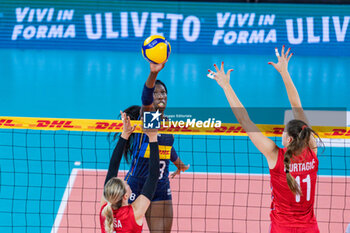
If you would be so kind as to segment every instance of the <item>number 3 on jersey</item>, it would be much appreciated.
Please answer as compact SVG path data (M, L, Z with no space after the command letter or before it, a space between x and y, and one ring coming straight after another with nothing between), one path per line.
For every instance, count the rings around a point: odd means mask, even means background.
M308 176L306 178L302 180L302 182L307 184L307 193L306 200L309 201L310 201L311 186L311 182L310 175L306 175ZM300 187L301 187L300 184L300 176L297 176L295 179L299 186ZM297 203L300 202L300 195L296 195L296 201Z
M161 160L160 163L160 174L159 179L162 179L163 177L164 172L166 167L166 162Z

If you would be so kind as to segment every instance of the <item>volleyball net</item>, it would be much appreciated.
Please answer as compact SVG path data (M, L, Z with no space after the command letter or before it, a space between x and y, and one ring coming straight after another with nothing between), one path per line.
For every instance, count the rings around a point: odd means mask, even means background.
M1 164L0 225L3 232L100 232L99 213L104 181L111 155L116 143L114 135L122 130L122 122L109 120L59 119L37 118L0 117L0 157ZM268 232L270 222L269 217L271 198L268 167L265 159L248 138L245 131L237 124L223 124L219 127L207 128L185 127L173 127L163 128L159 133L170 133L175 135L174 147L183 162L190 165L190 169L170 180L173 203L174 216L172 232ZM319 174L316 189L315 212L321 232L344 232L350 220L350 152L349 148L350 131L349 127L314 127L327 146L319 152ZM259 125L259 129L281 146L281 137L284 125ZM122 160L119 174L122 178L131 165ZM171 165L169 170L176 171L175 165ZM148 232L146 221L143 232Z

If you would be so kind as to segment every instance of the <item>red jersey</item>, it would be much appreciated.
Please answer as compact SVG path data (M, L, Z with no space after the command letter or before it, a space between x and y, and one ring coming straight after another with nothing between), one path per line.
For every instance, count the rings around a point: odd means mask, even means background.
M118 233L141 233L142 229L142 226L138 225L136 222L134 215L133 209L131 205L127 205L129 206L124 206L120 208L117 210L113 210L114 222L114 232ZM100 214L100 219L101 231L102 233L106 233L104 225L105 219L105 218L102 214L102 212L103 208L108 204L106 203L101 207Z
M289 188L287 183L284 162L284 155L287 149L287 148L279 149L277 162L275 168L270 169L271 181L270 179L272 199L270 218L273 223L279 225L287 227L305 227L317 224L314 212L315 187L316 185L318 166L318 159L314 151L307 147L303 150L301 154L292 158L290 166L290 173L296 180L301 187L302 195L294 195Z

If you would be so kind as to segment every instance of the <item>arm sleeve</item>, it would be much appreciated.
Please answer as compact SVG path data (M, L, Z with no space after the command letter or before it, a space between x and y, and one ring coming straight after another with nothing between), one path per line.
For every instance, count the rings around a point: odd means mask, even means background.
M149 169L149 175L146 180L143 187L141 194L145 196L150 200L152 200L155 192L159 177L160 170L159 169L159 151L158 142L152 142L154 143L150 143L150 150Z
M171 162L175 162L178 158L178 156L173 146L171 149L171 159L170 157Z
M112 178L117 176L118 174L119 167L121 160L124 148L127 141L124 138L120 137L116 146L114 149L112 156L110 160L109 166L105 181L105 184Z
M155 87L155 86L152 88L148 88L145 83L143 90L141 100L142 98L142 105L151 105L153 102L153 94Z

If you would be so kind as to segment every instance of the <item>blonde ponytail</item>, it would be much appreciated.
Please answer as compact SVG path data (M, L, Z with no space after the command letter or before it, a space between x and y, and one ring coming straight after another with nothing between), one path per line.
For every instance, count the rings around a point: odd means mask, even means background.
M106 233L113 233L114 230L113 225L114 220L112 207L111 206L110 204L107 204L102 211L102 215L105 216L105 220L104 224Z
M113 233L114 229L114 222L113 209L118 209L122 206L123 200L123 196L125 195L126 191L125 186L122 180L116 177L109 179L104 188L104 197L108 202L108 203L104 208L102 211L102 215L105 216L105 222L104 224L106 233Z

